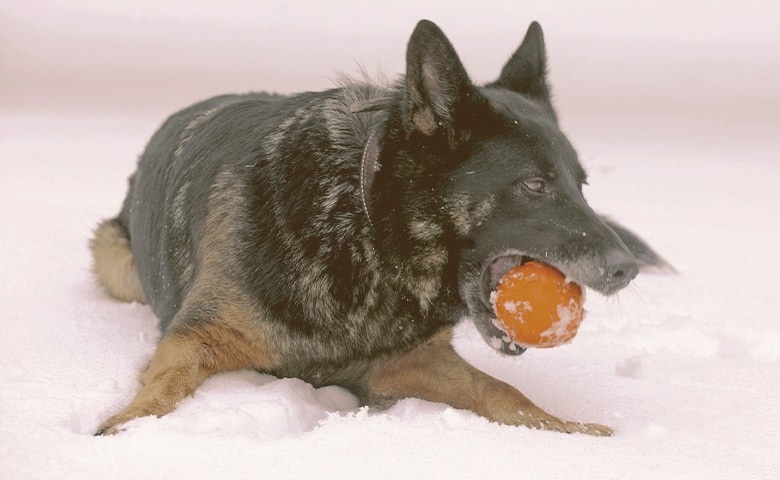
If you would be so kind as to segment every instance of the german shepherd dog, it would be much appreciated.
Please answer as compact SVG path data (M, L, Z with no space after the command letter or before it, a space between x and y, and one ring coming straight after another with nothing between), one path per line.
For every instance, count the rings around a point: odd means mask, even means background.
M387 406L401 398L414 397L467 409L498 423L565 432L610 435L607 426L561 420L543 411L513 387L469 366L450 346L452 327L464 316L473 320L489 346L511 355L524 351L495 326L495 316L488 297L503 273L530 258L556 267L573 281L608 296L627 286L643 265L662 264L662 259L637 236L594 213L582 196L586 175L572 146L560 130L546 80L546 57L541 27L534 22L495 82L477 87L470 80L450 42L433 22L422 20L408 42L406 76L389 88L349 80L333 90L285 96L257 93L214 97L172 115L155 134L141 157L120 214L98 225L91 243L96 276L112 295L126 301L149 302L164 332L132 403L98 427L97 434L113 434L134 417L166 415L212 374L246 368L281 377L298 377L316 386L338 385L350 390L366 405Z

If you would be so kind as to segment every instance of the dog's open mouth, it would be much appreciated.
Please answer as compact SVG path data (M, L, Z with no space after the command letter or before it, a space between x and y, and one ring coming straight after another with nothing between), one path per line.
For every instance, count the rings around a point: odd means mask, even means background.
M532 258L524 255L516 254L499 256L486 264L482 274L480 297L484 305L492 310L493 307L490 299L491 293L495 291L501 278L511 269L532 260Z
M519 253L499 256L485 263L479 281L479 298L482 305L481 315L477 315L474 319L476 326L487 343L495 349L505 354L512 355L522 354L526 348L513 341L505 331L496 317L494 307L491 300L491 295L496 289L501 278L512 268L533 260L533 258Z

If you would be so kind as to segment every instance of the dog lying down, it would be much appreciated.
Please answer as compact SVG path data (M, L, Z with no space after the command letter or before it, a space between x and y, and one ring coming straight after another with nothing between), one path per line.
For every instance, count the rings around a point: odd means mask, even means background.
M100 425L97 434L113 434L134 417L165 415L212 374L246 368L281 377L298 377L316 386L339 385L353 392L364 404L386 406L407 396L470 410L498 423L565 432L610 435L607 426L562 420L543 411L513 387L467 364L450 346L452 326L468 315L489 345L509 355L524 351L497 328L489 297L502 273L531 259L553 266L579 284L608 296L627 286L643 266L665 264L639 237L592 211L581 194L587 176L566 136L560 131L546 80L546 56L541 26L532 22L523 41L494 82L479 87L471 82L450 42L436 25L423 19L408 40L406 76L390 89L355 81L327 91L285 96L256 93L214 97L173 114L154 135L141 157L119 216L99 224L91 243L96 277L116 299L148 303L159 318L163 336L142 378L143 386L129 406Z

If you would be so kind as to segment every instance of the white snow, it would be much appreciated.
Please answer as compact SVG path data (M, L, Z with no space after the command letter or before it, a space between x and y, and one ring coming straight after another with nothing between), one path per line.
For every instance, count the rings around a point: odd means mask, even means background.
M544 1L494 3L399 1L380 5L372 2L134 1L79 1L9 0L0 7L0 453L0 479L291 478L487 478L497 476L552 479L587 478L774 479L780 477L780 324L776 308L780 262L780 61L780 8L773 2L688 1L567 3ZM382 413L358 407L350 393L335 387L316 389L300 381L242 371L213 377L167 417L137 419L119 436L95 438L91 434L101 421L128 403L138 388L138 373L152 355L159 332L149 307L112 300L92 281L86 243L97 220L117 213L138 153L165 115L193 101L217 93L263 88L285 92L328 88L338 69L349 73L358 60L370 72L402 73L405 42L419 17L436 20L452 40L475 81L490 81L518 43L531 19L540 20L546 32L551 74L560 118L590 174L586 195L593 206L644 235L679 270L677 275L643 275L616 298L588 297L588 314L572 344L508 358L493 352L468 321L459 326L455 347L476 366L516 386L540 406L563 418L608 424L616 430L612 439L567 435L494 425L471 413L411 398Z

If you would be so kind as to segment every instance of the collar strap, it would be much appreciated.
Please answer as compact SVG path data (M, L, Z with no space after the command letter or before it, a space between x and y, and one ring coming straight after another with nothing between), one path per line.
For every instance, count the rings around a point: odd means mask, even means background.
M361 162L360 179L360 189L362 205L370 225L374 227L369 205L369 201L375 176L380 168L380 164L378 160L379 154L379 150L377 130L375 130L369 135L364 148ZM392 102L392 97L388 96L364 100L356 101L351 104L349 108L351 113L355 114L369 112L375 112L383 109Z
M369 201L376 173L380 170L381 165L378 161L379 154L378 137L377 132L372 132L369 136L363 151L360 174L360 189L362 205L370 225L374 226L369 205Z

